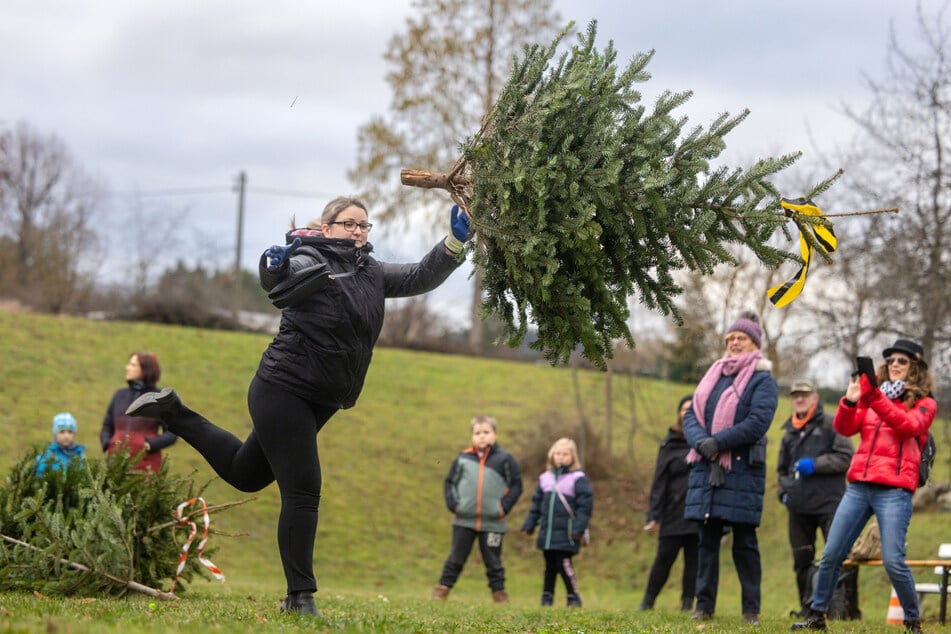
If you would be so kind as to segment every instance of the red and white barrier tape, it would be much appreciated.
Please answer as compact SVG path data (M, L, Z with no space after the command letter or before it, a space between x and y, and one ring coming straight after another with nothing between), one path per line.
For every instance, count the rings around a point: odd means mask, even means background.
M187 516L182 515L184 509L197 502L201 505L204 527L202 540L198 543L197 552L199 562L207 568L215 578L223 582L226 578L219 568L202 554L207 541L210 521L206 503L200 496L186 501L178 505L174 514L179 526L189 526L190 530L189 537L183 545L176 572L171 588L170 593L174 593L179 577L185 566L190 547L197 533L197 524Z

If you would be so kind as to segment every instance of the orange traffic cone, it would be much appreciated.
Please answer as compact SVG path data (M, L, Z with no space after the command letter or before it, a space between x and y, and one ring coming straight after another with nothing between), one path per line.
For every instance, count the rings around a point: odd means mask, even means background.
M894 588L892 586L886 618L886 624L903 625L904 623L904 613Z

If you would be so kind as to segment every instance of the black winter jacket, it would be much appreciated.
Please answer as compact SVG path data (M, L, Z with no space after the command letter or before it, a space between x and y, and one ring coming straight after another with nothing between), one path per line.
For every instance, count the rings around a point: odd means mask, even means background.
M658 454L651 488L647 520L659 522L659 537L693 534L698 533L698 525L696 521L684 519L684 513L690 466L685 460L690 448L683 434L678 434L671 429L661 443Z
M342 408L352 407L360 394L384 317L384 298L421 294L437 288L463 261L448 253L441 240L418 264L392 264L380 262L371 257L372 245L368 244L358 249L353 240L301 234L293 231L287 234L287 243L300 236L302 244L275 272L267 269L268 257L263 253L259 263L260 282L266 290L312 266L323 263L335 277L300 304L283 308L279 332L262 356L257 372L257 377L317 404Z
M799 514L827 514L834 513L846 489L846 476L854 451L851 440L837 433L833 427L833 417L818 406L813 415L801 429L795 429L790 418L783 425L784 434L781 442L777 464L779 483L777 494L780 501L788 494L786 505L789 511ZM794 466L800 458L814 458L815 471L813 475L796 477Z

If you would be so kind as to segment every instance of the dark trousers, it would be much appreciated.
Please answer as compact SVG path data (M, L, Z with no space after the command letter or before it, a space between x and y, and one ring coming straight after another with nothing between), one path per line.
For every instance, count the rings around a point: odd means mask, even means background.
M317 433L338 409L316 405L255 377L251 383L248 394L248 405L254 428L244 442L185 407L165 420L171 430L195 448L223 480L241 491L250 492L261 490L276 479L280 491L281 507L277 530L277 539L288 592L316 591L317 587L313 569L313 553L318 520L318 510L322 480L316 440Z
M450 554L444 564L439 584L450 588L454 586L471 551L474 542L478 539L480 551L485 566L488 584L492 591L505 590L505 572L501 561L503 533L496 533L480 531L465 527L454 525L452 532L452 542Z
M821 514L802 514L789 512L788 523L788 537L792 549L793 563L801 609L805 610L810 607L812 594L809 582L809 575L810 569L816 558L816 551L815 544L818 532L821 531L824 542L828 537L829 530L835 513Z
M572 564L573 553L565 551L544 550L545 568L543 586L543 592L554 594L556 580L559 575L564 582L567 594L577 596L579 595L577 580Z
M643 602L648 606L653 606L655 600L668 580L671 569L680 550L683 550L684 567L682 580L681 605L692 605L696 590L696 586L698 566L698 552L699 536L695 534L663 536L658 539L658 546L654 561L651 567Z
M761 584L762 570L755 525L739 523L726 523L717 519L711 519L700 525L701 530L698 555L697 600L696 609L713 615L715 610L719 579L719 563L720 547L726 525L732 526L732 556L741 587L742 614L759 614L761 605Z

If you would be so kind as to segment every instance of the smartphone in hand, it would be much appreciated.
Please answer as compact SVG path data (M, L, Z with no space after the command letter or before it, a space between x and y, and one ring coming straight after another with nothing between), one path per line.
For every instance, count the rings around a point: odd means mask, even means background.
M856 366L859 374L863 374L867 377L870 384L873 388L877 387L877 380L876 380L874 364L871 358L866 356L858 356L856 359Z

